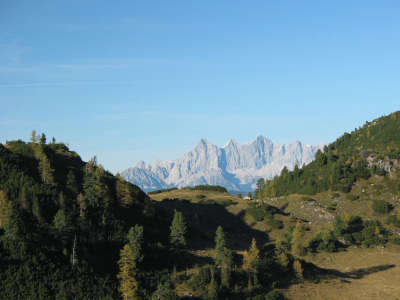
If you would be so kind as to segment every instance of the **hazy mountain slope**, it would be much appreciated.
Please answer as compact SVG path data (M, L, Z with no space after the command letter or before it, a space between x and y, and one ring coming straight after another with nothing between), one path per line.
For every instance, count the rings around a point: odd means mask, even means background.
M304 145L300 141L287 145L274 145L272 141L262 136L258 136L255 140L249 143L241 144L232 139L222 148L212 144L202 138L194 149L176 160L164 162L158 160L151 166L140 161L136 166L121 172L121 176L127 180L140 186L143 190L148 191L175 186L180 187L191 186L203 184L214 185L220 185L232 191L249 191L254 189L255 182L260 178L270 179L281 172L285 166L289 169L293 169L296 164L303 165L312 161L318 149L322 149L323 145L315 146Z

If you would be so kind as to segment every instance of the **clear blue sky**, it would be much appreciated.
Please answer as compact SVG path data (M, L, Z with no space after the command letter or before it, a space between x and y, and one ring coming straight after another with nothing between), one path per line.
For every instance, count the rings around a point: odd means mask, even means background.
M220 147L231 138L247 143L261 133L279 145L300 140L308 144L328 143L370 120L400 109L400 1L394 1L186 1L53 1L0 1L0 142L16 139L28 140L32 129L70 144L70 149L76 151L86 160L96 155L105 168L113 172L130 167L140 160L152 163L156 159L175 159L193 148L202 137Z

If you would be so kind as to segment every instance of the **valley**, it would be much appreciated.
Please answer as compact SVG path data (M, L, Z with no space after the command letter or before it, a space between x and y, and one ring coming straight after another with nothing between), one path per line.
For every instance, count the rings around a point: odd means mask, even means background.
M246 196L230 194L225 186L203 184L185 187L171 187L146 193L117 174L110 174L94 157L86 162L63 142L46 142L45 134L38 135L33 130L29 143L21 140L9 141L0 147L0 292L3 298L106 299L241 299L257 300L286 299L334 299L351 297L355 299L395 299L399 296L398 280L400 273L400 111L362 125L351 133L345 133L334 142L316 151L314 160L300 168L297 164L291 171L285 166L280 175L268 180L257 180L257 188ZM205 155L201 164L211 167L217 156L209 157L209 150L197 152ZM200 149L214 148L203 141Z

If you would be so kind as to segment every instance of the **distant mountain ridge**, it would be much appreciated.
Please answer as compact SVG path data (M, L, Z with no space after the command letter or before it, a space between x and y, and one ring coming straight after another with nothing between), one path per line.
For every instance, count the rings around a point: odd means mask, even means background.
M142 190L149 191L173 187L182 187L200 185L220 185L231 191L249 191L254 190L256 181L260 178L270 179L279 174L285 166L291 171L296 164L301 165L310 163L314 158L318 149L322 149L324 143L316 146L306 145L299 141L286 145L274 145L272 141L261 135L249 143L241 144L232 139L227 144L221 148L205 140L201 139L195 148L178 159L170 161L164 161L156 160L152 166L141 161L133 167L121 172L120 175L128 181L138 185Z

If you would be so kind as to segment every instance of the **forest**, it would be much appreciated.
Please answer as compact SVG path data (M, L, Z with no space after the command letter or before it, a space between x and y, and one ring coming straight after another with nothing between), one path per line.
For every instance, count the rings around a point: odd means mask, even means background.
M161 208L136 186L105 170L95 157L86 163L64 143L53 140L47 144L45 133L37 135L33 130L30 142L19 140L7 141L5 145L0 145L0 279L0 294L3 299L178 299L176 287L184 283L194 291L192 296L202 299L279 299L280 294L274 291L280 279L292 276L292 270L278 260L276 249L271 245L258 248L255 238L242 256L231 250L226 238L227 234L220 225L215 232L215 239L207 241L214 245L214 260L200 264L197 273L191 274L187 272L188 267L198 263L188 251L199 234L187 225L184 215L177 209L172 215ZM198 186L192 190L226 192L225 188Z

